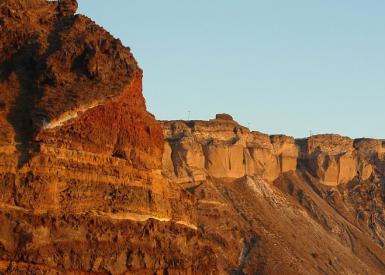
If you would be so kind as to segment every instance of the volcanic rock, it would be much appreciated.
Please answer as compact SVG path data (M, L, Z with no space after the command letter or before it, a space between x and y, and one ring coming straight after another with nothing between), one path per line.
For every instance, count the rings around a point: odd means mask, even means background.
M226 120L233 121L233 117L231 115L223 113L224 114L217 114L216 117L217 120Z
M162 121L165 139L165 149L163 159L163 174L182 185L198 199L198 219L208 238L219 240L212 244L220 265L231 274L335 274L381 274L385 266L385 225L384 221L385 141L365 139L354 140L337 135L321 135L300 139L279 135L269 136L259 132L252 132L235 122L217 119L208 121ZM237 236L238 228L244 233ZM237 244L239 236L244 241ZM231 253L226 247L232 247Z
M370 139L353 139L336 135L319 135L304 139L253 132L239 124L226 114L220 114L210 121L158 121L147 111L142 91L142 71L128 48L89 18L76 14L77 1L13 0L0 0L0 274L382 274L385 269L385 228L384 207L385 185L385 141Z
M206 245L197 229L197 218L193 199L189 193L161 175L163 148L163 135L161 127L152 114L147 112L142 91L142 71L128 48L87 17L74 14L77 7L76 1L6 0L0 2L0 267L0 273L15 274L62 274L87 272L118 274L126 272L141 274L160 272L216 270L216 260L210 247Z
M71 16L75 14L75 13L78 8L78 4L76 0L59 0L58 3L58 9L59 15L64 16Z

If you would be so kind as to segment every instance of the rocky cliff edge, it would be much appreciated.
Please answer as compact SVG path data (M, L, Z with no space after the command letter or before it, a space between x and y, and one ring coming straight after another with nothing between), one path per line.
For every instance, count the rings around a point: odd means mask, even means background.
M177 177L180 182L186 182L203 180L207 177L222 178L238 178L257 175L267 181L272 182L285 172L294 171L298 169L306 171L316 178L324 185L335 186L348 183L354 179L365 181L371 178L381 178L384 174L385 140L365 139L355 139L333 134L316 135L303 139L295 139L289 136L279 135L269 135L258 132L253 132L231 119L224 119L220 117L209 121L166 121L162 123L166 140L163 158L163 169L168 175Z

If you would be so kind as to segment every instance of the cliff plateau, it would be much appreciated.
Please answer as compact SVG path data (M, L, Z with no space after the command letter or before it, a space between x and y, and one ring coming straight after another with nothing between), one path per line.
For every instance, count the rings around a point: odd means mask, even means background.
M383 274L385 255L383 248L385 239L384 206L385 182L385 141L369 139L352 139L337 135L316 135L303 140L281 135L271 136L253 131L222 115L210 121L162 121L166 141L163 159L163 173L169 178L191 192L198 201L198 221L206 237L215 240L212 247L217 251L220 262L235 274L325 274ZM238 253L231 254L229 248Z

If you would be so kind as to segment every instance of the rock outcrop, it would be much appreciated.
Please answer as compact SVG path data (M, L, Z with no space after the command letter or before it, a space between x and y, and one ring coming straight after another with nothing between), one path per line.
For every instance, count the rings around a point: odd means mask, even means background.
M217 116L214 120L206 121L185 121L163 122L164 133L166 141L163 159L163 169L169 175L177 177L179 181L196 181L203 180L208 177L221 178L240 178L244 176L258 175L270 182L276 179L282 173L296 170L299 151L294 138L285 136L270 136L257 132L253 132L234 121Z
M3 107L1 119L1 133L6 144L18 143L20 155L18 160L20 168L32 156L39 143L70 150L85 146L87 151L98 153L113 154L127 160L132 160L133 166L155 168L160 166L162 150L162 131L153 116L146 111L144 98L141 93L142 72L129 50L100 27L84 16L74 15L77 5L75 1L62 1L56 2L19 0L21 1L1 1L1 20L0 75L2 92L0 100Z
M161 126L147 110L142 92L142 72L128 48L87 17L74 14L78 6L75 1L15 0L1 0L0 5L0 266L0 274L62 274L86 272L119 274L128 271L139 274L185 270L195 271L215 269L216 265L210 248L204 243L197 230L197 217L192 196L161 175L163 136Z
M165 138L165 147L163 159L163 173L173 181L177 182L192 193L198 201L198 220L209 238L221 238L222 242L211 245L218 255L223 255L223 265L234 272L270 274L279 274L280 271L289 274L380 274L385 267L385 219L384 215L385 181L385 142L380 140L364 139L355 140L337 135L319 135L300 140L281 135L269 136L262 133L250 131L233 120L218 116L213 121L162 121ZM242 228L243 245L236 245L229 232L235 236L238 228ZM240 260L226 250L227 245L239 253ZM275 269L278 262L280 267ZM238 269L233 268L238 264Z
M366 139L353 140L335 135L321 135L298 140L282 135L271 136L250 130L240 125L228 114L220 114L210 121L181 121L159 122L147 111L142 91L142 71L128 48L87 17L76 14L77 4L75 0L52 1L38 0L0 0L0 274L381 274L385 269L385 230L384 207L385 183L385 141Z
M239 178L245 176L261 176L264 180L272 182L283 173L297 170L298 166L320 180L323 185L336 186L350 182L355 178L365 181L374 175L374 171L383 171L382 164L385 153L385 147L382 140L364 139L353 140L347 137L336 135L318 135L303 139L296 140L292 137L281 135L269 136L259 132L251 132L246 128L240 125L232 119L222 119L220 114L214 120L206 121L177 121L163 122L164 133L166 141L163 159L163 169L170 176L176 177L181 181L198 181L207 177L222 178Z

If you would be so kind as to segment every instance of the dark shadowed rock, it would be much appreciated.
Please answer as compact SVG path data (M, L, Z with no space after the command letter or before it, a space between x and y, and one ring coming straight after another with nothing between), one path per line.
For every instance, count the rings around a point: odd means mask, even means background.
M59 0L58 3L59 3L58 7L58 11L60 15L65 16L71 16L75 14L78 8L78 5L77 0Z
M216 114L216 119L219 120L224 120L233 121L233 117L231 115L223 113L224 114Z

